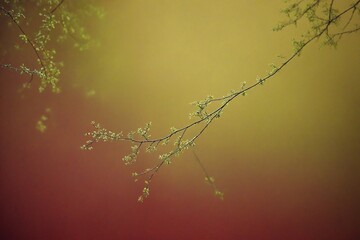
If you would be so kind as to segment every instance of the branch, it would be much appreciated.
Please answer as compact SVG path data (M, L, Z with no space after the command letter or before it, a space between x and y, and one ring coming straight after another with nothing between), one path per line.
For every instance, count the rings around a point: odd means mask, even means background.
M151 152L156 151L159 144L166 145L172 140L174 146L170 152L159 155L159 163L154 166L140 173L132 173L136 179L148 175L148 177L145 181L145 186L143 190L143 194L138 199L141 203L149 194L149 185L155 175L163 165L171 163L171 158L178 155L189 148L195 146L195 142L199 138L215 119L220 118L223 111L231 102L239 96L245 96L247 92L260 85L263 85L266 81L274 76L303 51L305 47L315 40L321 38L324 33L328 34L330 26L343 15L356 8L360 0L336 15L332 15L332 5L334 1L331 1L328 14L328 19L324 22L313 27L311 32L300 40L293 42L295 49L291 56L289 57L278 66L272 65L272 70L264 77L257 79L257 81L249 86L246 86L246 81L242 84L241 89L232 92L225 96L216 98L209 96L203 100L192 103L198 108L195 112L190 114L190 117L197 117L198 119L183 127L178 129L174 128L170 128L170 133L162 137L152 138L149 134L151 123L146 124L145 128L140 128L136 131L130 132L127 136L123 136L122 132L115 133L102 127L98 123L92 122L95 130L84 135L91 137L81 148L85 150L92 150L93 146L96 142L119 141L127 141L132 143L131 153L123 158L125 165L135 162L139 153L141 147L147 145L146 151ZM199 124L202 127L193 134L186 140L183 140L189 131ZM207 112L208 106L213 103L218 104L213 111ZM202 166L205 176L209 177L206 171ZM310 6L314 7L319 1L319 0Z
M0 6L0 8L6 15L10 17L13 23L15 23L15 24L26 39L26 40L30 45L36 55L37 58L43 70L44 71L40 71L45 75L45 78L47 78L47 75L45 65L41 57L40 58L40 54L32 40L31 40L23 29L19 24L18 22L12 14L2 6ZM32 78L31 79L32 81Z

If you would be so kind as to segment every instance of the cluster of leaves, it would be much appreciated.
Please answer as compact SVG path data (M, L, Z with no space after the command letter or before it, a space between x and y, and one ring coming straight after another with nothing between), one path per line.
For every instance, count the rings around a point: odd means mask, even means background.
M19 31L19 38L24 44L29 45L35 54L37 67L32 69L24 64L17 66L3 63L1 67L16 71L20 74L25 74L30 76L30 80L23 87L29 87L35 76L39 78L39 91L42 92L49 87L53 93L59 93L60 89L58 85L60 73L60 69L64 63L55 61L56 50L50 44L54 38L58 42L62 42L69 36L76 41L74 46L82 50L86 49L91 42L90 37L86 32L85 28L81 25L82 18L92 16L102 17L103 13L100 9L95 7L88 1L76 1L76 7L74 1L56 0L32 0L28 1L16 0L4 0L0 5L0 17L4 17L8 18L8 25L17 27ZM16 49L20 48L18 44L14 44ZM35 29L28 32L28 28ZM36 15L32 14L35 8Z
M90 138L81 148L84 150L92 150L94 143L100 142L117 141L130 141L132 144L130 153L122 158L125 165L129 165L135 163L142 148L145 148L145 152L150 153L157 151L160 146L170 146L171 150L169 152L163 153L158 156L159 162L152 167L146 169L141 172L133 172L132 175L136 181L141 177L148 176L144 181L145 186L141 195L138 199L141 203L148 196L150 190L149 186L154 176L162 166L170 164L173 158L178 156L183 152L191 147L195 146L195 141L206 128L212 120L206 120L209 118L213 118L217 115L213 112L208 118L199 120L194 124L199 124L205 121L207 122L196 135L189 139L185 139L186 130L192 127L190 125L180 129L177 129L171 126L169 134L161 138L151 138L150 132L151 122L146 124L143 128L139 128L135 131L131 131L126 136L122 132L118 133L113 132L104 128L98 123L92 122L94 130L85 134L85 136L89 136ZM216 188L213 177L211 177L206 173L207 182L211 184L214 188L214 193L221 198L223 198L223 194ZM206 172L204 167L201 165L204 172Z
M360 27L358 19L360 14L359 1L348 1L348 8L341 11L335 7L335 0L286 0L287 5L288 6L281 11L288 19L279 23L272 29L275 31L279 31L291 25L297 26L299 22L303 21L303 24L309 26L307 31L301 35L301 38L297 40L293 40L293 45L296 51L301 48L309 39L316 38L320 38L322 44L327 46L336 47L338 43L345 34L350 34L359 31ZM345 4L344 1L339 4Z
M168 134L162 137L152 138L149 134L151 123L147 124L144 128L140 128L136 131L131 132L125 136L121 133L115 133L104 128L94 122L92 124L96 130L85 134L85 135L91 138L81 148L87 150L93 149L93 145L98 142L117 141L127 141L132 143L131 149L131 153L123 158L124 163L127 165L135 162L139 153L141 148L145 146L146 152L152 152L157 150L160 145L168 145L171 141L173 145L170 151L159 155L159 162L154 166L139 173L132 174L136 179L141 176L147 175L142 193L138 200L141 202L149 195L149 186L153 177L163 165L169 164L174 156L178 156L186 150L194 146L196 141L210 125L214 120L220 118L225 108L236 98L240 96L245 96L249 90L262 85L280 71L291 61L302 52L307 45L317 39L324 38L324 45L336 46L337 43L344 34L353 33L359 30L359 27L355 25L349 30L346 29L353 23L355 12L359 12L360 0L352 3L347 8L340 10L334 9L334 0L325 1L315 0L310 1L300 0L295 1L286 1L289 6L282 11L287 17L287 20L277 25L273 30L278 31L291 25L295 25L304 18L310 23L310 29L297 40L293 40L294 51L288 58L280 56L282 60L281 65L270 64L270 71L264 77L257 77L255 82L249 85L245 82L242 83L240 89L234 90L222 97L207 96L204 100L198 101L192 103L196 109L189 115L192 122L185 126L180 128L171 128ZM195 156L203 170L206 181L214 187L214 194L223 199L223 193L216 188L213 178L209 176L197 156ZM332 27L338 30L340 21L346 19L342 27L342 31L334 33ZM190 133L190 129L194 130L197 125L198 129Z

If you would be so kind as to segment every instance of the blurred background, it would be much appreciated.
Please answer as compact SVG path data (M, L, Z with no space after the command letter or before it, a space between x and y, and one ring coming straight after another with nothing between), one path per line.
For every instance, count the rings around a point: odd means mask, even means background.
M251 90L247 96L236 99L200 138L194 150L225 195L224 202L215 197L191 151L174 160L172 164L162 168L151 183L150 196L143 204L136 202L143 186L141 181L135 183L130 173L155 165L159 152L140 156L136 165L124 166L121 158L129 152L129 144L123 142L98 144L93 151L81 151L80 147L87 139L83 134L93 129L89 123L93 120L114 131L129 132L152 120L152 136L157 137L167 133L171 126L180 127L190 123L188 115L193 109L189 102L203 99L209 94L222 97L232 89L239 89L243 80L253 84L257 76L264 76L269 69L269 64L278 62L277 55L289 56L292 51L291 39L301 33L301 28L292 28L276 33L271 30L283 17L279 12L284 5L281 0L271 1L218 1L190 0L156 1L135 0L131 1L100 1L106 15L102 20L90 19L85 26L100 45L80 53L66 44L58 46L57 58L64 62L60 85L63 93L53 94L48 91L39 95L36 87L18 92L22 83L29 80L5 69L0 69L0 239L295 239L360 239L359 201L360 118L359 105L360 47L358 33L344 37L336 50L319 46L319 42L312 43L303 53L263 86ZM34 53L28 50L21 52L13 51L1 57L1 63L35 62ZM2 48L18 38L17 28L0 29ZM47 108L51 108L46 124L47 128L42 134L36 128L36 123ZM2 26L6 26L6 18L1 15Z

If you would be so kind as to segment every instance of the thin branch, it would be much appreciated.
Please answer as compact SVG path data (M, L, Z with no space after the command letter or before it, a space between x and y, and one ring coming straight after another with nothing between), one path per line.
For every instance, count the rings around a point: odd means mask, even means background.
M356 27L358 28L354 28L354 29L341 32L331 35L333 36L331 37L335 37L340 35L340 39L342 35L346 34L350 34L356 32L360 30L360 27Z
M207 171L205 167L202 163L197 155L194 150L192 151L195 159L204 173L204 174L206 178L210 178L210 176Z
M206 182L210 184L213 189L215 194L218 195L219 195L220 199L223 199L223 193L220 192L217 187L215 183L215 182L214 178L210 176L204 165L202 163L197 155L193 149L193 154L196 161L199 165L204 174Z
M45 65L43 62L42 57L41 59L40 54L32 40L31 40L23 29L19 24L15 18L10 12L11 11L6 10L3 6L0 6L1 10L7 15L11 18L12 22L16 23L15 24L23 35L25 36L27 41L30 45L36 55L39 62L42 67L45 76L47 79L47 75Z
M53 13L63 4L64 0L61 0L55 7L55 8L50 11L50 13Z
M354 13L355 13L357 8L355 6L348 20L344 26L343 29L344 31L346 29L352 20L354 15Z

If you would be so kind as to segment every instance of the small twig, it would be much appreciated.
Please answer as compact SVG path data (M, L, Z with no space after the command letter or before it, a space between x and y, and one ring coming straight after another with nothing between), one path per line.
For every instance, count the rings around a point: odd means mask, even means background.
M210 176L204 165L203 165L201 161L193 149L193 154L196 161L199 165L205 176L205 180L211 185L214 191L215 195L219 196L221 200L222 198L223 200L223 193L219 191L215 183L215 182L214 178Z
M360 27L359 27L351 30L349 30L337 33L332 35L333 37L338 36L340 35L340 39L342 35L347 34L353 33L359 31L360 29Z
M55 7L55 8L50 11L50 13L53 13L63 4L64 0L61 0Z

